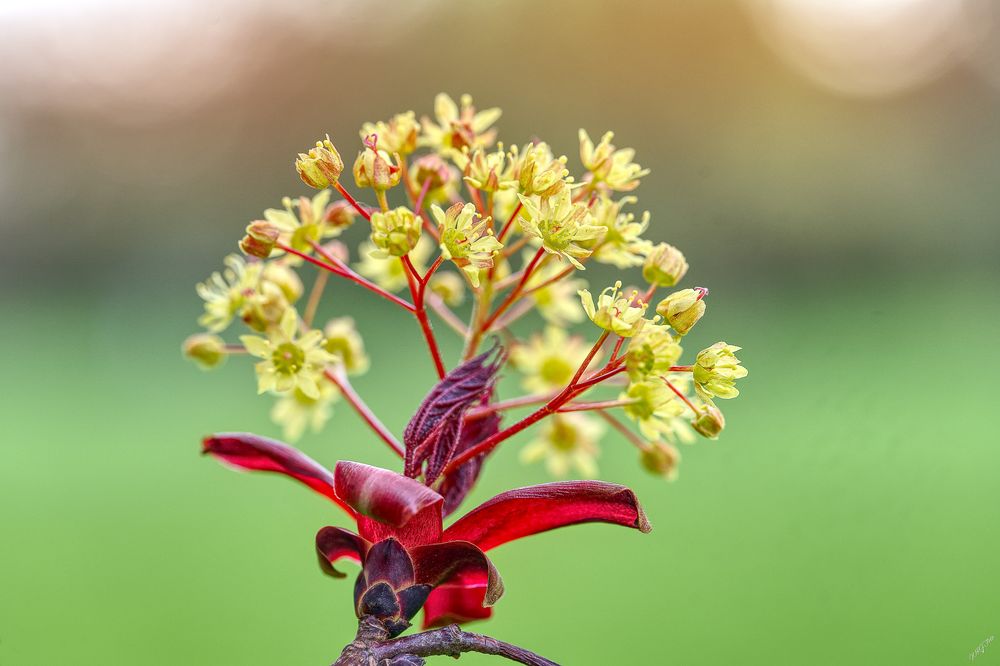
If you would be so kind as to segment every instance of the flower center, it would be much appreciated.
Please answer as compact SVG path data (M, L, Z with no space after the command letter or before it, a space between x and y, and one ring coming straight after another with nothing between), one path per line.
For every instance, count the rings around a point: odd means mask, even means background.
M305 361L305 354L301 348L291 342L286 342L277 346L272 355L272 362L277 372L281 374L291 375L296 374L302 369Z

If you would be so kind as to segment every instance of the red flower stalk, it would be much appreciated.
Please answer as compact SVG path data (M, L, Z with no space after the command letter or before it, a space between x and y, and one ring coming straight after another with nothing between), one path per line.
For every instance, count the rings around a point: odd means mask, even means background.
M355 609L358 617L376 616L394 637L404 630L421 607L424 611L424 627L487 618L503 591L503 582L485 552L504 543L551 529L585 522L603 522L650 531L648 522L633 492L624 486L598 481L555 482L506 491L477 507L445 529L443 525L444 497L420 482L388 470L348 461L337 462L334 474L289 445L250 434L226 433L205 438L203 451L238 469L276 472L294 478L336 503L357 521L358 534L338 527L323 527L315 538L321 566L329 575L344 577L333 565L342 558L359 562L362 567L355 588Z

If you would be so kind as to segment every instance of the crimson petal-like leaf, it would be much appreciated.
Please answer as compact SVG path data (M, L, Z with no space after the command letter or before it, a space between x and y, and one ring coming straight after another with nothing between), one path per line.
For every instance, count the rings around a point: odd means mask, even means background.
M350 461L341 461L336 465L334 485L338 496L360 514L358 518L359 534L372 543L395 536L405 547L437 541L441 533L442 525L441 505L444 499L439 494L417 481L388 470Z
M604 522L635 528L645 533L650 531L651 527L634 493L625 486L597 481L570 481L535 485L502 493L469 512L446 530L441 540L462 540L472 542L485 551L507 542L537 533L574 524L593 522Z
M483 603L488 583L486 576L479 572L467 571L454 576L432 590L424 604L423 629L455 623L459 623L487 619L492 615L492 607L484 607Z
M446 517L457 509L477 480L487 454L483 454L473 458L460 466L453 472L447 475L441 485L440 491L444 498L443 512ZM461 431L458 445L453 454L458 455L498 432L502 416L497 412L493 412L483 417L472 420L466 420Z
M359 562L363 560L371 544L356 534L341 528L328 526L323 528L317 533L316 540L317 553L321 569L327 574L337 578L342 578L346 575L336 569L334 565L339 559L346 558Z
M336 493L334 485L334 476L324 467L293 447L278 441L248 433L220 433L204 438L203 443L203 453L211 455L230 466L242 470L274 472L294 478L319 493L329 498L353 517L355 513Z
M471 543L463 541L449 541L412 548L410 552L414 566L416 582L434 587L458 576L469 576L480 577L485 580L486 586L481 603L486 606L492 606L502 595L504 591L503 581L491 561L480 548Z
M433 484L453 456L460 442L465 412L492 392L496 376L503 359L503 351L498 347L469 360L452 370L430 391L405 429L403 437L405 447L404 472L408 477L417 477L423 473L426 484Z

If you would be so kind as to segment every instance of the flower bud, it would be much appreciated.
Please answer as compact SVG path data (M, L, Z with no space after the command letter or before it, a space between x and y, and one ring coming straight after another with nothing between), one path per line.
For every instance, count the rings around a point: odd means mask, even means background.
M626 295L621 293L621 282L617 281L614 285L603 290L598 297L596 304L589 290L582 290L578 292L584 309L589 318L598 326L617 335L624 337L632 337L641 329L645 322L643 318L647 306L642 300L637 298L637 293Z
M353 173L357 187L370 187L379 191L384 191L399 184L401 176L401 168L393 162L393 157L385 151L377 148L377 134L365 138L366 149L358 155L353 167ZM398 163L398 154L395 159Z
M295 163L296 169L303 181L312 188L323 189L337 183L344 168L343 160L327 135L325 140L317 141L315 148L310 149L306 154L300 153Z
M219 365L226 360L227 354L223 340L216 335L208 334L194 334L185 340L182 348L184 355L194 361L204 369L210 369Z
M725 419L721 411L715 406L707 403L699 412L695 419L691 422L692 428L701 435L709 439L716 440L725 426Z
M323 220L326 225L334 229L341 230L348 228L354 223L357 213L356 209L347 201L341 200L330 204L326 209L323 216Z
M696 289L687 289L672 293L659 303L656 310L679 335L685 335L703 317L706 307L703 298L704 290Z
M420 238L421 232L421 221L407 207L399 207L386 212L379 212L372 214L371 219L372 232L371 241L381 252L381 256L392 256L401 257L413 250Z
M248 255L264 259L268 258L274 249L280 234L278 228L269 222L261 220L256 220L246 227L246 234L239 243L240 249Z
M428 154L416 159L413 164L414 182L417 188L421 188L427 180L430 180L429 190L437 190L458 180L458 173L436 154Z
M676 248L666 243L661 243L652 248L646 258L642 270L643 278L652 285L660 287L671 287L677 284L684 276L688 269L688 265L683 254Z
M661 442L652 442L649 446L643 449L640 454L640 462L644 469L652 474L664 477L673 481L677 475L677 468L680 461L680 453L676 448L669 444Z

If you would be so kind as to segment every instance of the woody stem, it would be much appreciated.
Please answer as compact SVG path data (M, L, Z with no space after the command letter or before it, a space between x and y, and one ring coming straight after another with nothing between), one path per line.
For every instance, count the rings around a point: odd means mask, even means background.
M328 369L323 373L340 391L345 398L366 423L389 447L395 453L401 458L404 456L404 450L391 432L377 417L356 392L347 378L340 369Z

